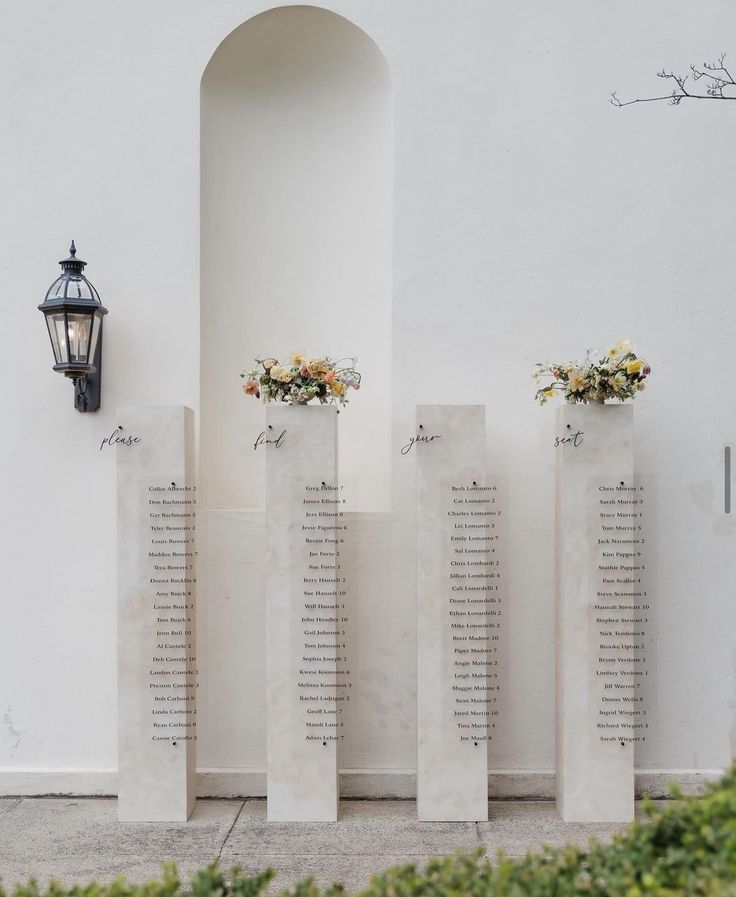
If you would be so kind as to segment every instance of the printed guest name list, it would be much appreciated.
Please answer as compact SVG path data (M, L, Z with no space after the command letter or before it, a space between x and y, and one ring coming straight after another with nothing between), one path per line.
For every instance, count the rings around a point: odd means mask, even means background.
M592 617L594 654L593 663L594 684L598 703L596 729L601 742L645 742L648 727L647 712L644 706L644 681L648 675L645 647L645 627L648 622L649 604L645 575L644 487L619 483L597 485L593 496L594 530L597 536L594 554L596 591L592 604Z
M196 705L194 691L196 684L196 657L194 653L196 568L195 534L196 528L196 486L182 486L172 483L167 485L148 485L147 492L149 531L147 567L149 587L145 605L149 607L153 650L150 658L149 675L150 710L152 737L154 741L175 744L179 741L196 740Z
M499 672L499 647L502 612L500 556L500 510L497 485L480 485L476 482L450 484L446 496L447 531L449 535L447 580L447 623L452 651L453 674L450 685L454 704L454 716L462 742L480 743L491 740L498 712Z
M347 645L347 579L343 561L348 525L342 509L345 503L341 487L325 483L305 484L302 500L302 520L300 537L303 545L301 628L303 639L297 684L298 696L305 728L305 740L323 744L344 739L344 704L350 700L350 670L345 666Z

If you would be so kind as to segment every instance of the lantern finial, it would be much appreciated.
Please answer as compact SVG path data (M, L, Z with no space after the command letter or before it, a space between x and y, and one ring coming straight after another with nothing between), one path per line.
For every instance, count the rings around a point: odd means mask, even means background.
M86 265L86 262L76 257L76 248L75 241L72 239L69 251L69 255L67 258L60 260L59 264L61 265L63 270L77 273L81 273Z

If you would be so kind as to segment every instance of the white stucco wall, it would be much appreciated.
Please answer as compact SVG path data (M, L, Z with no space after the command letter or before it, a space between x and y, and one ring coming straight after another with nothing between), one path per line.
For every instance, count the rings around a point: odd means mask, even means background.
M259 507L264 503L263 453L251 449L263 425L263 407L233 387L241 371L255 367L254 358L300 351L358 357L360 372L371 386L360 394L361 414L341 416L341 478L353 508L387 510L390 506L390 410L387 401L391 371L391 274L393 153L391 83L387 63L373 41L361 30L336 14L305 6L276 9L247 21L222 43L208 66L202 85L201 274L201 399L200 480L206 505L218 508Z
M645 770L706 771L725 766L735 749L733 581L736 523L723 512L723 447L736 441L736 415L730 387L735 321L732 211L736 188L732 156L736 127L730 104L608 106L608 91L641 96L662 88L653 73L663 65L682 69L724 50L723 34L736 34L736 10L724 1L689 4L673 15L665 0L623 8L600 2L496 4L469 0L336 0L328 5L375 39L390 68L394 116L392 325L389 387L382 397L391 418L391 511L358 508L353 642L359 702L342 764L379 793L414 770L412 464L398 453L412 429L415 403L463 401L488 404L489 461L508 486L506 685L495 767L526 774L553 770L553 412L531 403L533 362L625 338L632 338L654 367L650 390L636 402L637 467L654 497L657 642L652 653L652 737L636 761ZM0 279L6 374L0 405L3 499L0 503L0 791L115 790L115 457L99 443L119 423L115 408L135 404L199 404L200 79L213 52L229 33L268 4L236 0L56 4L34 0L4 10L0 75ZM258 507L208 511L203 542L200 602L202 737L199 762L211 792L256 788L265 763L261 519ZM75 413L70 385L52 371L48 341L37 308L73 236L106 305L103 410L94 416ZM344 415L360 416L361 393Z

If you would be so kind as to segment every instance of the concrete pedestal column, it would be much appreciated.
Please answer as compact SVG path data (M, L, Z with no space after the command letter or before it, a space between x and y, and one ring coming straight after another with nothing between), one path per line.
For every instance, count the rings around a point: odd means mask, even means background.
M339 561L341 524L338 516L337 451L337 415L335 406L271 406L267 408L266 484L267 592L267 809L269 821L336 821L338 812L338 782L337 749L344 730L340 725L347 697L338 683L336 655L343 643L336 605L336 568Z
M168 407L131 407L119 409L120 431L117 444L118 598L118 812L121 822L187 821L195 805L196 711L196 597L195 547L197 494L194 482L193 413L188 407Z
M617 712L619 696L631 694L630 660L633 646L630 637L605 628L605 615L634 601L631 577L624 574L615 556L607 557L605 540L617 532L616 526L630 526L633 477L632 426L634 409L629 405L566 405L557 411L556 468L556 586L557 806L565 822L627 822L634 817L634 750L630 732ZM602 704L604 683L609 684L615 701Z
M489 643L487 569L482 563L492 545L495 528L494 505L485 489L485 407L435 405L417 407L416 425L417 635L418 817L424 821L471 821L488 819L488 649Z

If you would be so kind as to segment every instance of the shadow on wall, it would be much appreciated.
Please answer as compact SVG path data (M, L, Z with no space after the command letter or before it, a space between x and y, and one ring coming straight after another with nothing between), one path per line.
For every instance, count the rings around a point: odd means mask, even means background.
M351 508L386 511L390 500L391 245L393 140L390 74L384 58L368 35L340 16L314 6L281 7L256 16L232 32L217 49L204 74L201 91L201 318L200 483L205 508L253 508L263 506L263 451L252 447L265 422L262 405L241 392L240 372L251 367L254 357L277 356L301 349L312 355L357 355L365 384L340 417L340 476Z

